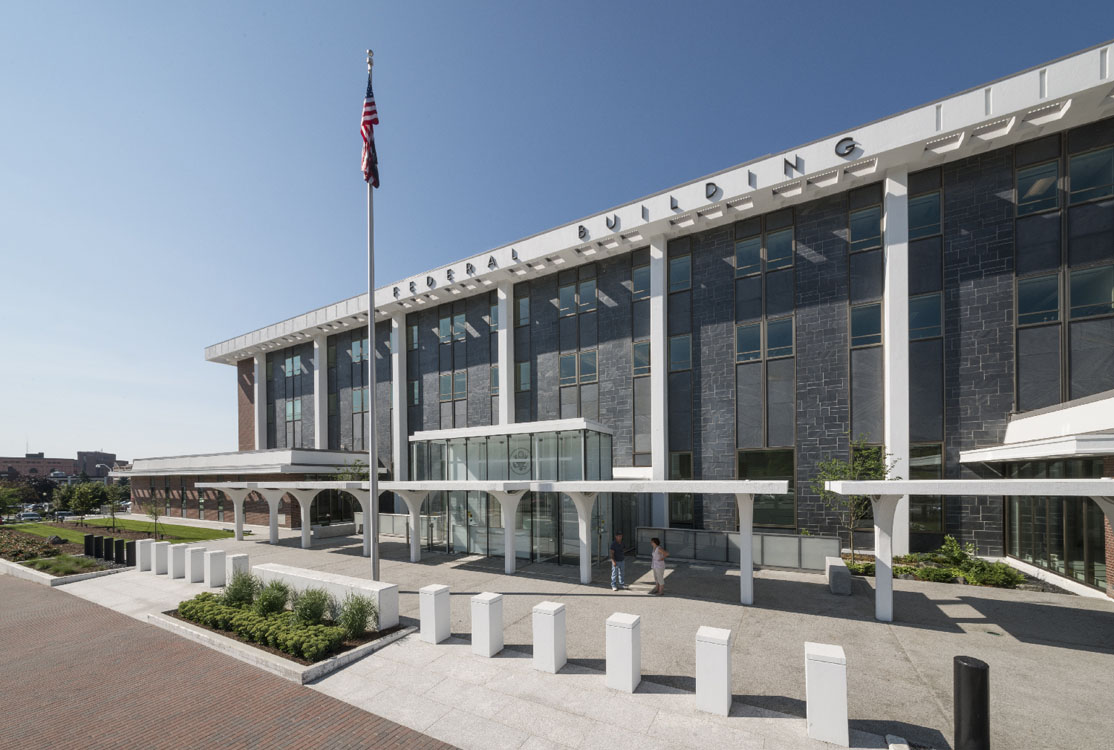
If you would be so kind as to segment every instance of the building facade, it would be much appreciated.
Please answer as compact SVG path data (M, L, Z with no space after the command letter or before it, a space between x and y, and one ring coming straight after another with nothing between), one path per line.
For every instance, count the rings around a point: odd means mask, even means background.
M371 342L366 294L209 346L205 358L237 368L240 451L305 450L360 453L375 439L380 477L417 479L418 446L459 438L465 468L471 429L490 441L491 428L580 418L608 432L614 477L637 479L787 479L789 494L755 499L755 523L762 531L842 535L836 516L811 487L821 460L849 457L853 441L885 450L900 478L1003 476L1110 476L1114 469L1114 81L1109 43L792 150L731 168L375 290ZM899 506L896 551L934 549L947 533L991 556L1008 556L1101 590L1111 585L1105 565L1114 559L1114 537L1093 502L912 497ZM639 525L717 530L737 529L736 504L731 496L675 494L612 504ZM1068 454L1047 441L1064 432L1077 408L1100 412ZM1047 435L1011 442L1035 414ZM442 514L451 541L451 503L431 499L430 516ZM376 424L366 417L374 399Z

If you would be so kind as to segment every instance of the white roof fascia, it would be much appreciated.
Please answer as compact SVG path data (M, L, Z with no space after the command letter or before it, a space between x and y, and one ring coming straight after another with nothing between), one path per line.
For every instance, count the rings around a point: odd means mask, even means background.
M911 166L921 169L1080 125L1114 114L1114 82L1103 68L1103 50L1109 57L1110 41L1048 63L786 151L732 167L558 227L376 289L374 299L377 320L491 290L497 282L524 280L537 273L570 267L641 247L654 235L672 236L703 230L879 180L891 169ZM305 334L357 316L361 310L328 312L339 305L367 309L365 294L206 348L206 360L230 364L269 348L289 347L295 334ZM850 137L857 146L844 156L837 152L837 145Z
M271 473L311 473L344 470L347 462L361 457L348 452L342 452L290 449L282 450L252 451L137 459L133 460L130 471L122 472L120 476L184 475L232 473L246 474Z
M783 480L761 481L739 480L677 480L643 481L604 480L588 481L429 481L379 482L377 486L380 492L416 491L421 492L446 491L514 492L521 491L571 493L655 493L758 494L785 494L788 490L788 482ZM234 482L202 483L197 486L207 488L256 489L369 489L368 482L336 482L314 481L310 482Z
M898 496L905 495L932 496L1043 496L1114 497L1114 478L1096 479L1006 479L940 480L888 480L836 481L827 483L828 489L839 494L850 495Z
M471 427L421 431L413 433L410 437L410 441L444 440L528 433L566 431L590 430L610 435L614 434L611 429L599 423L582 418L569 418L571 419L548 420L521 423L501 424Z
M1058 437L1073 436L1106 431L1114 431L1114 393L1108 393L1099 398L1081 400L1081 403L1065 405L1061 408L1044 409L1030 415L1023 414L1012 417L1008 423L1003 441L1005 445Z
M1082 458L1099 456L1114 455L1114 434L1108 433L1072 435L990 447L960 452L960 462L965 464L1033 460L1051 460L1078 457Z

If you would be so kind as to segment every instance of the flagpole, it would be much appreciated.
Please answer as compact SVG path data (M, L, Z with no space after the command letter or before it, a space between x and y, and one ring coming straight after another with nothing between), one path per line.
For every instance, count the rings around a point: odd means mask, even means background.
M368 377L369 387L367 399L368 445L369 460L368 464L370 497L369 504L369 517L364 520L364 524L370 524L371 534L371 549L372 579L378 581L380 576L378 526L378 511L379 503L377 487L377 434L375 414L375 333L374 300L375 285L374 276L374 240L373 187L370 179L366 182L367 192L367 223L368 303ZM367 64L369 79L373 68L373 51L369 49L367 53Z

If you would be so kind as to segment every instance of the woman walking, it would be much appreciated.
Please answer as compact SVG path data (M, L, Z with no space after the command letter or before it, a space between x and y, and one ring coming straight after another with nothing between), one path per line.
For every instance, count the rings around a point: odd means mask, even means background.
M664 595L664 585L665 559L669 553L661 545L659 538L651 538L652 545L651 562L651 568L656 585L654 589L649 592L652 595Z

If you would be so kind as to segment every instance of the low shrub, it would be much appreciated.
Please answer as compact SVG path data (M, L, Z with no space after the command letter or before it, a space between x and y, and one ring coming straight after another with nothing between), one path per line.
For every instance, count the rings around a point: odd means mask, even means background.
M293 597L292 608L295 618L301 623L307 625L314 625L322 623L328 611L330 595L324 590L317 588L308 588Z
M290 587L282 581L274 580L263 586L255 600L253 608L256 613L263 616L280 613L284 610L291 594Z
M978 558L973 558L965 564L962 570L963 576L969 584L991 586L1005 588L1015 588L1025 580L1023 574L1006 564L1001 562L992 563Z
M178 607L178 615L184 619L216 629L230 632L250 642L268 646L312 662L317 661L338 649L345 639L345 632L342 628L318 624L306 625L298 621L293 612L284 611L263 615L253 609L229 606L210 592L203 592L192 599L181 602ZM269 584L260 595L260 599L270 586Z
M951 568L927 567L917 568L915 574L918 579L923 581L938 582L951 582L958 574L956 570Z
M28 567L57 576L67 576L99 569L103 566L94 560L87 558L64 554L54 557L34 559L23 563Z
M61 551L55 546L48 543L46 539L36 538L4 529L0 529L0 557L12 561L19 562L39 558L58 556Z
M917 570L916 565L895 565L893 568L893 575L897 577L908 575L915 575Z
M368 597L349 593L345 598L335 619L336 624L344 630L347 639L356 639L364 635L370 626L378 629L378 613L374 601Z
M252 605L262 586L261 581L256 577L244 571L236 571L229 582L225 586L222 600L224 604L235 607L248 607Z
M848 562L847 567L852 574L870 577L875 575L875 562Z

